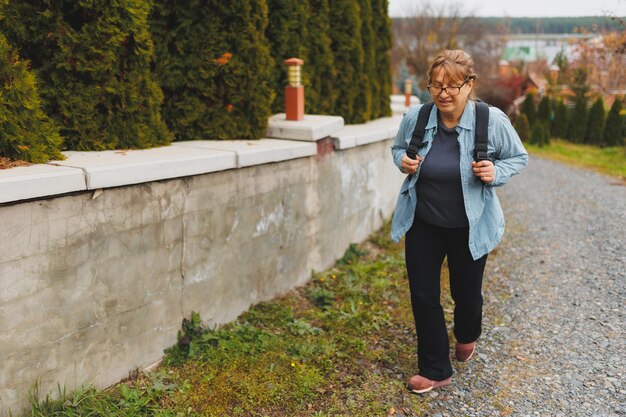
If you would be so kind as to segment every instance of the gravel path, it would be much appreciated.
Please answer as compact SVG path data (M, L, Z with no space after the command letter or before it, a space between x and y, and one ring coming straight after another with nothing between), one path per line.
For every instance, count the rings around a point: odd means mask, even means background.
M495 256L488 261L484 287L485 299L484 331L478 346L478 357L465 364L455 363L456 371L452 386L430 393L428 416L562 416L609 417L626 415L626 351L625 340L626 260L626 188L615 179L534 157L526 171L498 191L507 219L507 233Z

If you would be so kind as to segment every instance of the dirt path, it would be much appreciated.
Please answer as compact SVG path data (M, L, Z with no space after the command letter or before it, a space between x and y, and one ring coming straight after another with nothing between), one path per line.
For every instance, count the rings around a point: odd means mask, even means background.
M507 219L507 233L502 244L488 263L485 278L485 307L484 332L479 343L479 356L468 364L456 365L454 386L432 394L428 416L586 416L610 417L626 415L626 387L623 377L626 373L624 303L626 292L626 188L612 178L533 157L527 170L498 191Z

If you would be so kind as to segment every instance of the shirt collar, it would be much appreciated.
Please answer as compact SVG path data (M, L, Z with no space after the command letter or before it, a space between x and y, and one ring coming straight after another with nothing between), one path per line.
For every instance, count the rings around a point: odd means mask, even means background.
M472 100L468 100L467 104L462 115L458 125L456 126L465 129L470 130L474 128L475 112L475 104ZM431 129L436 127L438 123L437 108L434 104L429 116L429 119L425 129Z
M470 130L474 128L475 120L475 104L473 100L468 100L463 113L460 120L458 127L465 129Z

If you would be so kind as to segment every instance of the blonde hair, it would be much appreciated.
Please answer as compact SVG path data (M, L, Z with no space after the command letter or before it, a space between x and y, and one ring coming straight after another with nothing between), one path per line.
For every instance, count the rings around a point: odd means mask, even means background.
M451 80L460 83L464 82L467 78L475 80L477 75L474 69L474 62L470 54L462 50L444 50L437 55L433 61L430 68L427 73L429 84L432 82L433 77L438 70L442 69L447 77ZM472 100L477 99L473 87L469 97Z

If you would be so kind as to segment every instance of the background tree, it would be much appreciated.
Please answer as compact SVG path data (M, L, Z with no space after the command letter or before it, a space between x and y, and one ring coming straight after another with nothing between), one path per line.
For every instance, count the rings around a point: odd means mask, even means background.
M572 71L572 83L570 87L575 94L574 103L574 107L570 113L568 124L567 138L574 143L581 143L583 142L586 131L588 117L587 102L587 94L589 90L589 86L587 84L587 71L581 67Z
M558 77L557 80L557 84L561 85L569 82L568 76L569 72L569 62L566 54L564 50L560 50L556 55L553 62L559 69Z
M105 2L61 0L10 1L0 29L30 62L38 80L45 111L58 123L66 146L71 149L90 150L121 148L143 148L167 144L172 137L160 117L162 92L150 73L150 65L153 55L153 46L148 27L149 2L137 0L119 0L114 7Z
M415 16L394 20L394 32L396 40L396 46L411 72L421 79L424 87L427 82L424 78L432 60L438 52L444 49L456 49L474 43L483 36L483 32L477 23L475 16L465 13L460 3L449 3L439 7L428 1L415 3L414 9L409 11L410 15Z
M530 125L527 117L524 113L520 113L517 117L515 121L515 128L520 138L523 142L527 142L530 138Z
M552 116L551 101L547 95L544 95L540 101L539 105L537 109L537 120L541 121L545 121L549 124L553 118Z
M532 125L530 143L542 147L550 144L550 138L549 125L547 121L538 120Z
M567 125L568 121L567 116L567 108L564 103L563 100L559 100L556 104L554 114L554 119L551 125L551 133L553 137L565 138L567 133Z
M602 98L598 98L594 103L590 110L585 137L585 143L596 145L601 145L603 141L604 126L605 120L605 112Z
M535 145L542 146L543 137L542 124L538 122L537 122L533 124L532 125L529 143Z
M27 61L20 59L16 50L9 45L5 37L0 33L0 155L4 157L38 163L46 162L50 159L64 159L59 150L62 141L57 128L42 111L41 102L37 88L35 76L29 71ZM7 5L7 0L0 0L0 20L2 20L3 8Z
M521 109L521 113L525 114L528 119L529 124L533 126L537 118L537 111L535 105L535 98L532 93L528 93L522 105Z
M268 24L268 12L265 0L258 0L242 2L228 2L217 0L182 0L175 2L158 0L151 18L151 25L156 46L155 71L165 94L163 109L164 117L177 140L210 139L254 139L262 137L265 133L276 88L273 82L274 63L265 34Z
M338 68L335 84L338 93L333 110L334 114L343 116L346 123L359 123L363 121L364 107L364 101L357 102L357 90L359 77L363 70L364 54L361 37L360 11L358 3L354 1L336 0L330 0L330 20L331 46L336 58L335 64Z
M508 32L504 21L496 23L490 32L472 12L466 12L461 3L449 3L439 6L430 1L414 2L413 10L408 10L409 17L394 19L393 26L395 41L393 54L405 62L411 72L420 80L421 88L424 89L427 82L425 75L435 55L443 49L456 49L461 48L469 52L474 59L476 72L479 76L479 81L477 85L478 93L481 97L489 98L497 70L500 54L505 42L505 36L487 36L487 34L504 34Z
M620 114L622 107L622 99L616 98L609 111L607 118L603 136L604 142L607 146L622 146L624 143L624 139L623 120Z

